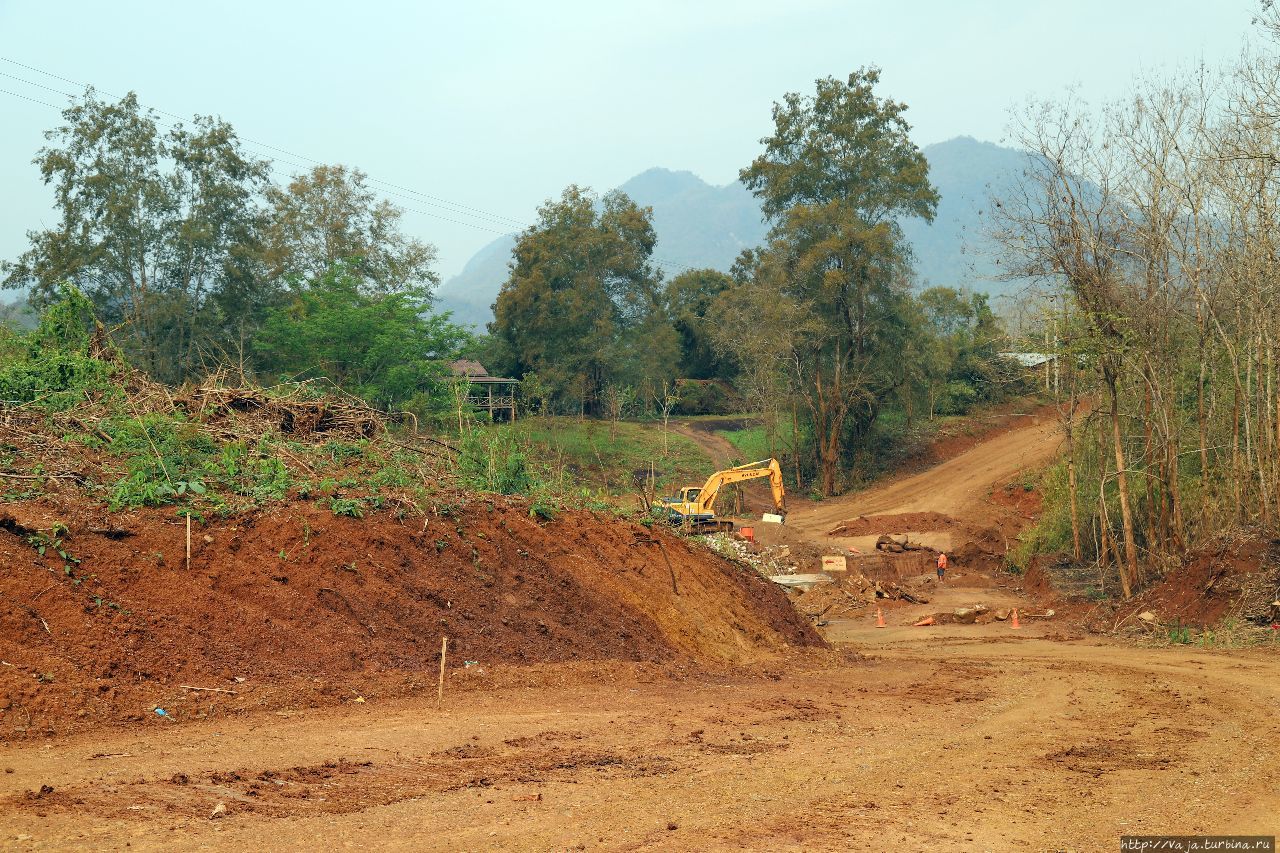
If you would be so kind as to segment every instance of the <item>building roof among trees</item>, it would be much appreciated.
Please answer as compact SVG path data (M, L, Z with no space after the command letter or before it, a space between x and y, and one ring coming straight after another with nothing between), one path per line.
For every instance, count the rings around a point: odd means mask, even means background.
M1053 354L1022 352L1000 352L999 356L1015 361L1021 366L1025 368L1035 368L1056 360L1057 356Z
M477 361L466 359L459 359L449 364L453 378L466 379L473 383L482 384L488 383L493 384L513 384L519 382L516 379L490 376L486 368Z

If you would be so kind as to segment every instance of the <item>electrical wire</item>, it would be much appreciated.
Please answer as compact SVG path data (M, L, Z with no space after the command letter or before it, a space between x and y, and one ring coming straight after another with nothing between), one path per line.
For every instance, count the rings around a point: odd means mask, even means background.
M366 175L367 180L382 187L384 194L418 203L424 201L453 215L478 219L486 224L465 221L415 207L402 206L403 210L447 222L503 236L511 236L511 230L493 228L488 225L508 225L522 230L528 226L526 222L486 211ZM264 142L237 134L237 138L244 143L275 154L274 159L296 168L303 168L304 164L325 165L323 162ZM0 60L54 79L84 87L114 98L120 96L86 83L61 76L49 71L22 63L1 55ZM77 95L1 71L1 76L75 100ZM649 262L668 271L679 272L694 271L689 266L650 255ZM59 110L56 105L1 88L0 93ZM182 116L138 102L139 105L158 115L168 116L180 122L185 121ZM158 125L172 129L178 125L157 120ZM389 191L388 187L411 195Z

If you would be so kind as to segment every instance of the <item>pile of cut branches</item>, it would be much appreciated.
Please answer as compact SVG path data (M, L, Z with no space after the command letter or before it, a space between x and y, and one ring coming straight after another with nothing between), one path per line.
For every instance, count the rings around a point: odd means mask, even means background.
M255 431L259 434L275 433L299 440L340 438L355 439L370 439L385 433L388 416L358 399L338 393L320 394L311 383L300 383L272 388L226 385L217 378L213 381L183 391L174 404L194 420L210 425L231 426L235 432Z

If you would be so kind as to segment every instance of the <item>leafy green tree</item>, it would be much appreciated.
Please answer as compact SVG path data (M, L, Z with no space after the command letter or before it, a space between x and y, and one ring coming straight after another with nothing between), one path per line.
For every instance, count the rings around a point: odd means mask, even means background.
M268 206L262 238L267 280L279 284L320 279L338 261L347 264L347 274L357 276L366 289L390 293L412 288L429 294L440 282L432 267L436 259L435 247L404 234L401 229L403 211L386 200L380 200L367 184L367 176L360 170L338 165L318 165L306 174L294 176L286 187L269 186L265 194Z
M244 317L236 315L245 303L229 297L252 289L257 224L256 197L267 179L268 163L245 155L232 128L220 119L196 116L190 127L179 125L162 134L153 112L143 110L132 92L116 103L102 102L90 88L81 101L63 111L64 124L45 134L50 143L34 158L46 184L52 185L61 219L55 228L29 232L30 247L16 262L4 264L5 287L30 288L35 304L47 304L60 284L70 280L87 294L104 323L123 326L121 338L127 353L154 376L177 382L195 373L206 350Z
M964 414L974 404L996 400L1021 387L1020 376L1007 360L999 357L1000 344L1006 337L1003 328L988 305L988 296L944 287L934 287L922 292L917 300L923 315L925 329L922 361L930 414Z
M326 377L342 388L386 409L427 413L448 407L448 396L441 381L447 373L447 364L469 340L468 331L450 322L448 314L429 315L429 294L422 288L403 288L391 293L368 293L363 287L363 278L348 264L340 261L308 286L297 290L284 305L270 311L254 346L267 369L292 379Z
M716 346L708 315L711 308L720 296L734 283L728 274L712 269L698 269L680 273L666 284L665 300L669 314L680 339L680 374L682 378L702 379L717 378L730 378L734 372L732 361L722 349Z
M826 495L836 492L844 453L867 435L886 399L908 378L901 354L910 335L909 296L910 251L899 224L903 216L933 220L939 195L929 181L927 161L909 137L904 104L877 97L878 69L857 70L844 81L833 78L818 79L814 95L791 93L773 107L774 133L762 140L765 150L739 177L761 199L763 211L773 224L768 245L754 263L782 270L781 290L802 305L823 333L807 336L796 345L797 387L809 411L820 471L820 488Z
M825 324L816 317L810 306L787 288L786 271L777 255L749 250L741 255L734 269L735 284L718 298L709 313L711 338L719 350L732 353L738 371L733 380L752 408L762 413L768 444L775 456L780 443L778 425L786 419L792 422L790 450L796 467L796 483L801 483L799 435L797 409L802 400L797 391L800 381L800 354L817 346L825 332Z
M510 265L510 276L495 301L495 319L489 328L505 369L519 376L535 371L551 389L562 407L598 413L604 388L610 385L657 386L674 375L679 357L679 341L662 305L660 278L649 261L656 239L649 209L639 207L623 193L611 192L597 203L588 190L570 185L558 200L549 201L540 208L538 221L519 237Z
M960 414L978 397L973 386L965 384L953 385L955 367L970 340L974 306L960 291L949 287L933 287L922 292L917 299L922 327L932 332L923 343L916 362L919 366L918 385L923 388L929 417L939 414Z
M942 286L937 286L926 289L918 295L918 299L929 323L943 337L952 337L968 330L977 308L976 299L966 298L967 294L954 288ZM982 306L986 308L984 296Z

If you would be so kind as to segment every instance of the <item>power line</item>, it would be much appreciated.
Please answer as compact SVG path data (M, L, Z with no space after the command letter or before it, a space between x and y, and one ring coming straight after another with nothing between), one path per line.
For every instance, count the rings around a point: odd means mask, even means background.
M6 89L0 89L0 93L2 93L34 103L57 109L60 109L56 105L20 94Z
M511 234L510 230L500 230L486 226L497 225L516 228L522 230L528 226L527 222L487 211L367 175L369 182L383 187L384 194L419 203L423 201L448 213L480 220L486 224L458 220L438 213L405 206L404 210L448 222L505 236ZM305 163L313 165L327 165L322 161L257 140L237 134L238 139L257 148L273 152L288 165L298 167ZM0 61L76 86L92 89L113 98L122 97L83 81L79 81L0 55ZM79 96L1 71L1 76L72 99ZM671 270L692 271L689 266L651 256L648 260L657 266ZM139 102L141 106L159 115L167 116L180 122L186 121L182 116ZM0 88L3 93L56 109L55 105ZM156 122L173 130L174 125L163 122ZM392 192L384 188L391 188L402 192ZM298 162L290 162L279 154ZM401 193L408 193L415 198L407 197Z
M522 228L526 225L523 221L473 207L370 176L370 182L412 194L439 204L454 208L459 212L463 212L488 219L501 221ZM91 87L112 98L120 98L120 95L96 87L91 83L74 80L37 67L18 62L8 57L0 56L0 60L49 77L81 87ZM240 139L257 147L285 155L296 160L315 165L325 165L324 162L262 141L239 135ZM148 105L143 105L161 115L180 121L186 121L184 117L168 111ZM24 80L22 81L71 97L76 96Z
M490 221L496 224L522 228L527 224L516 219L486 212L369 176L368 180L372 183L401 190L420 198L413 198L394 192L382 191L387 194L419 203L424 200L429 204L443 208L448 213ZM239 140L254 147L275 153L277 160L284 160L287 164L300 167L304 164L324 165L322 161L302 155L248 137L237 135ZM0 56L0 60L79 86L89 87L109 97L118 98L122 96L92 86L90 83L82 83ZM16 75L0 72L2 76L73 99L79 96ZM179 122L185 122L182 116L144 104L141 105L159 115L167 116ZM463 225L456 220L419 210L413 211ZM174 128L173 124L156 122L167 128Z
M61 90L47 86L10 74L4 72L0 72L0 77L5 77L37 88L71 97ZM54 105L39 101L34 101L37 103L43 103L47 106L54 107ZM34 99L26 98L29 101ZM24 97L19 94L18 97ZM16 94L11 92L9 94Z

